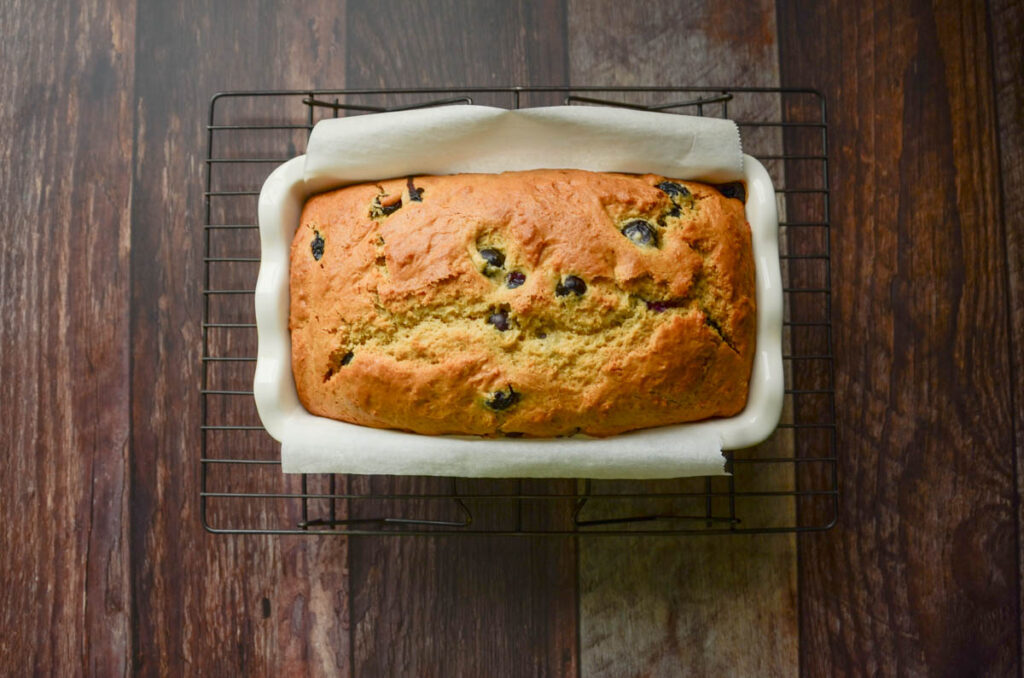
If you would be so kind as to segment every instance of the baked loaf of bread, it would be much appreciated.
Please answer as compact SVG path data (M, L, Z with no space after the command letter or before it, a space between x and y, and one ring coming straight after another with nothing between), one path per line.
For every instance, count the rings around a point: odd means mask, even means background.
M432 434L556 436L577 433L604 436L641 428L733 415L745 406L753 358L755 329L754 270L742 185L714 186L662 177L565 170L412 177L351 186L314 196L306 202L291 248L290 322L293 370L299 398L310 413L363 425Z

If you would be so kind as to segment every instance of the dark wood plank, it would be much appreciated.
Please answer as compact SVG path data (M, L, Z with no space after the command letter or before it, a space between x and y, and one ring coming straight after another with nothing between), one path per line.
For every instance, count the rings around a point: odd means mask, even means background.
M1019 571L1018 584L1022 628L1024 628L1024 503L1020 502L1024 494L1024 366L1024 194L1020 189L1024 183L1024 44L1019 38L1024 32L1024 4L1005 0L992 0L989 4L989 22L992 44L1001 182L1002 215L1005 232L1005 245L1009 279L1009 321L1011 336L1011 364L1010 381L1013 386L1012 396L1016 453L1018 555ZM1018 636L1019 663L1024 667L1024 646Z
M463 536L439 538L356 538L350 545L355 675L522 676L576 675L575 547L571 539ZM350 2L348 6L348 85L354 87L448 86L564 83L564 10L561 2L448 2ZM446 491L448 482L428 479L354 479L362 491L389 492ZM499 481L463 481L461 490L485 493L503 484ZM362 517L396 510L395 506L372 502L354 509ZM500 510L476 505L477 521L502 518ZM477 97L475 103L510 106L510 97ZM437 506L404 502L404 511L440 512ZM559 487L559 483L534 483L533 492Z
M813 4L779 0L781 74L784 85L819 87L829 96L830 110L836 368L842 500L838 527L832 532L800 536L801 671L805 675L1020 675L1020 633L1009 347L1007 268L999 203L998 149L985 8L981 3L897 4L830 2Z
M581 672L586 676L792 675L797 665L796 539L785 534L745 537L586 539L580 545ZM642 12L625 2L569 2L570 78L574 85L778 86L778 71L774 1L752 3L690 2L646 2ZM739 500L736 513L747 523L794 525L793 500ZM780 464L762 467L757 478L747 477L751 467L740 468L739 489L793 490L793 465ZM781 102L774 98L751 100L740 97L730 104L730 115L740 119L780 120ZM792 435L781 434L745 456L785 457L793 455ZM783 140L777 130L763 130L775 136L748 140L762 154L781 154ZM665 492L666 483L639 483L636 492ZM679 488L702 492L702 481L678 481ZM648 500L634 507L635 514L652 511Z
M125 1L87 7L62 2L13 1L0 5L0 78L5 90L0 107L0 205L0 316L0 396L5 423L0 428L0 517L0 672L45 675L127 675L130 655L127 477L129 422L128 364L129 298L128 252L133 98L134 3Z
M765 0L749 3L736 1L715 3L698 0L682 2L657 1L644 4L642 11L628 3L617 3L610 0L568 0L569 16L570 75L574 85L695 86L732 85L778 85L774 4Z
M135 184L132 215L132 445L131 484L134 669L144 675L348 675L346 540L333 538L238 537L206 534L199 520L200 400L199 394L205 132L210 95L220 90L344 85L344 18L336 4L325 0L296 7L262 3L255 7L241 2L207 4L183 0L140 4L138 22ZM299 517L282 502L237 501L212 505L210 520L219 527L294 526ZM211 481L231 490L295 491L297 481L283 478L277 467L217 467L210 469ZM219 156L262 153L277 157L302 150L289 134L275 139L238 133L218 133L215 149ZM262 433L218 438L211 455L274 458L278 447ZM217 188L256 188L272 165L243 168L219 165L213 178ZM218 199L213 218L255 224L256 198ZM251 398L210 398L209 409L219 417L256 423ZM272 119L287 113L287 105L270 101L253 107L222 99L223 109L242 120ZM244 389L251 383L252 363L210 366L217 386ZM251 285L256 268L233 264L213 268L210 285ZM252 351L252 333L218 332L210 335L215 350ZM218 233L210 238L212 248L252 247L250 232ZM250 317L251 309L245 302L213 311Z

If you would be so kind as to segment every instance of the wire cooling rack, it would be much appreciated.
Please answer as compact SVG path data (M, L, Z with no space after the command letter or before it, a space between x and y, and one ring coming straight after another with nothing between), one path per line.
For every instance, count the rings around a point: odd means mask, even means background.
M831 309L827 123L824 97L812 90L745 88L607 88L509 87L489 88L224 92L212 97L209 114L205 193L201 395L200 503L204 527L215 533L445 535L667 535L786 532L828 529L836 522L838 503ZM777 189L785 309L784 324L785 402L781 424L770 439L757 447L725 453L731 476L647 481L521 480L282 474L279 446L260 425L251 389L257 347L253 297L259 262L256 204L262 182L278 164L304 152L309 132L318 119L383 111L472 103L512 108L559 104L622 107L734 119L740 127L745 151L765 164Z

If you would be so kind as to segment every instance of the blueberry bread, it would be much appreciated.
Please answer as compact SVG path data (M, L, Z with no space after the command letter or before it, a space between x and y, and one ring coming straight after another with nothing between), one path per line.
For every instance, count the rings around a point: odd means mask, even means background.
M293 370L300 401L314 414L368 426L434 434L555 436L577 433L605 436L635 429L733 415L745 406L753 358L755 329L754 270L742 185L715 186L666 178L567 170L537 170L499 174L419 176L351 186L314 196L306 202L291 248L290 322Z

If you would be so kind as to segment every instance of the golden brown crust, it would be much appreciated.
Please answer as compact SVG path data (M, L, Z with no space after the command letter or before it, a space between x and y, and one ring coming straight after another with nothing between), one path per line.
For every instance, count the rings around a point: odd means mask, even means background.
M347 187L312 197L306 204L291 248L291 326L293 370L300 400L311 413L364 425L433 434L611 435L628 430L733 415L745 406L754 350L755 320L753 258L743 204L704 184L673 180L692 195L673 197L656 187L665 177L594 173L577 170L539 170L491 175L422 176ZM631 240L622 231L633 218L648 221ZM509 273L526 276L521 285L509 287ZM322 256L315 258L313 240L322 239ZM583 292L567 275L584 281ZM637 245L653 236L657 244Z

